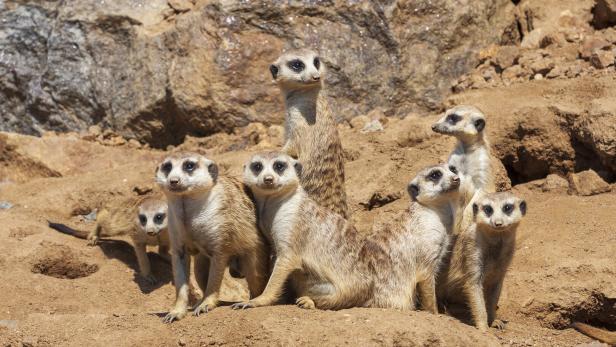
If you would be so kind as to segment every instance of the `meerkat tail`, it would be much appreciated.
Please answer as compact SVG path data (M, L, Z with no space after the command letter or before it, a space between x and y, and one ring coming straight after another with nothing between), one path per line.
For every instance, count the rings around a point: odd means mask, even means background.
M89 232L77 230L70 227L64 224L52 222L48 220L48 226L53 229L64 234L65 234L82 239L86 240L89 233Z
M610 345L616 345L616 332L609 331L601 329L579 322L575 322L571 324L572 327L583 334L601 342L606 343Z

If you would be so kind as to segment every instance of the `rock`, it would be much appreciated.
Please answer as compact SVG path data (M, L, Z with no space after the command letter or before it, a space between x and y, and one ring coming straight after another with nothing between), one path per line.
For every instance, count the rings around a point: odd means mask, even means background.
M616 25L616 0L597 0L592 12L593 14L592 25L597 29L601 29Z
M384 130L383 126L379 120L378 119L374 119L369 122L362 128L361 132L364 133L377 132L382 131Z
M608 27L610 28L605 29L601 34L604 39L609 42L613 44L616 44L616 29L612 27Z
M273 145L277 147L281 147L284 143L284 129L282 126L278 125L273 125L268 128L267 133Z
M597 157L601 164L608 168L613 172L616 172L616 110L613 101L609 96L605 98L600 98L595 100L595 108L590 115L578 117L571 128L575 140L584 145Z
M535 74L547 75L555 66L555 64L553 60L548 58L541 58L531 62L528 66L533 72Z
M533 79L536 80L543 80L543 75L541 74L537 74L533 76Z
M524 69L519 65L515 65L510 67L503 71L502 76L503 80L508 80L512 81L517 79L520 78L525 78L529 76L530 74Z
M354 117L356 118L351 119L350 124L352 128L358 129L362 129L370 122L370 118L362 115L363 116Z
M595 68L599 69L603 69L608 67L614 65L615 57L613 51L595 51L590 58L590 62Z
M500 69L504 70L514 65L517 61L520 56L520 52L518 47L514 46L501 46L498 50L493 59L494 64Z
M13 204L7 201L0 201L0 210L2 210L9 209L13 207Z
M154 0L142 2L137 7L132 0L102 1L96 0L46 1L24 0L0 6L0 108L0 130L39 135L48 130L81 132L94 125L112 129L125 138L132 138L158 148L180 144L187 135L203 136L224 132L255 122L274 124L283 122L283 111L278 92L266 67L286 48L306 46L319 50L328 69L327 90L338 114L347 120L381 106L389 114L401 116L410 112L438 109L450 91L451 83L479 63L474 50L499 42L504 28L514 22L514 7L509 0L484 0L473 2L473 6L461 6L454 0L422 0L409 3L387 3L310 2Z
M590 196L608 192L611 190L611 186L606 182L593 170L588 170L577 173L571 173L568 175L569 187L569 193L584 196Z
M580 56L585 59L590 59L593 54L597 51L610 47L610 43L604 39L600 37L594 36L589 36L583 41L581 46L579 50Z
M546 178L541 186L542 191L546 192L559 193L567 193L569 186L568 180L564 178L555 174L549 174Z
M523 48L527 48L531 49L538 48L540 47L540 43L545 35L542 28L536 28L527 34L522 41L521 46Z

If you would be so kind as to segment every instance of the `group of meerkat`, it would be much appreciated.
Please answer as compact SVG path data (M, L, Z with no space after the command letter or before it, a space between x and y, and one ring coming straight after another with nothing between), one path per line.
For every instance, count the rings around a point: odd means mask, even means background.
M433 132L456 137L457 143L447 162L422 169L407 187L411 202L402 220L370 233L359 233L350 222L346 197L343 152L334 116L321 92L326 68L317 53L304 49L284 53L269 68L273 79L279 87L285 102L285 143L280 152L255 153L244 166L243 180L221 174L216 163L200 154L185 152L169 155L157 166L155 179L167 200L146 200L139 204L136 223L141 231L134 239L141 275L153 281L144 245L159 244L161 255L170 250L176 296L175 304L162 321L168 323L183 318L189 310L189 278L191 255L195 258L194 277L203 294L202 301L193 308L193 314L198 315L217 307L224 270L230 266L247 280L251 299L232 305L233 310L277 304L287 291L294 293L297 305L302 308L335 309L366 307L414 309L418 301L423 310L437 313L439 305L454 302L467 303L477 329L485 330L490 326L502 328L504 323L496 318L496 311L505 275L513 257L517 227L527 211L527 203L509 192L496 192L489 144L485 135L486 120L484 114L474 106L458 106L446 111L444 116L432 126ZM94 243L113 215L105 211L88 239Z

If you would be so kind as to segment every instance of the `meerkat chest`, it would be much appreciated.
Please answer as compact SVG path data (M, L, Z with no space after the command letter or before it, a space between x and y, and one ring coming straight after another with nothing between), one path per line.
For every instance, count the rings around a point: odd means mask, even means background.
M261 216L260 221L262 228L275 246L276 250L280 250L289 247L293 242L294 234L299 232L304 226L298 225L298 212L301 202L301 198L297 193L293 197L282 200L272 200L265 204Z
M221 233L222 226L224 223L224 215L222 209L221 199L215 196L210 196L206 199L198 200L188 200L184 202L184 238L188 246L196 248L209 253L209 249L220 242L222 236Z

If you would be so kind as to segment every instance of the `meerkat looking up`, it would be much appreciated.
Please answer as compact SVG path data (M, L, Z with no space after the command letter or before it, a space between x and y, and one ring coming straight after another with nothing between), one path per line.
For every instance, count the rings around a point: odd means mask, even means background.
M475 106L462 105L447 110L442 118L432 126L432 130L438 133L453 136L458 140L448 160L448 164L460 174L462 182L460 200L456 205L457 217L457 225L456 230L462 230L469 226L472 216L470 208L474 198L478 198L481 194L495 192L494 171L490 146L484 131L486 124L485 115Z
M317 53L307 49L288 51L281 55L270 67L271 74L283 94L286 109L285 122L285 144L282 151L301 161L303 168L301 182L302 186L308 195L314 199L318 204L348 219L348 208L346 198L344 165L343 152L334 116L326 100L321 94L322 85L325 74L325 67Z
M520 222L527 212L527 203L508 192L486 194L473 203L472 208L474 218L470 227L453 236L453 250L448 256L444 270L438 281L437 289L439 300L446 301L458 301L462 298L466 298L476 327L481 330L487 330L488 326L503 328L504 324L496 318L496 310L505 276L514 254L516 231Z
M166 157L156 170L156 181L167 196L169 208L169 233L171 244L172 264L176 289L176 301L174 306L162 321L168 323L183 318L187 312L188 306L190 257L187 252L195 255L195 278L205 296L193 311L195 315L211 310L219 304L218 299L224 272L232 257L237 257L241 271L246 277L251 297L260 295L267 281L269 250L257 227L255 206L249 192L242 183L235 179L219 175L217 164L201 155L193 153L179 153Z
M80 231L59 223L48 222L50 227L65 234L88 240L90 245L98 244L100 236L112 236L129 235L132 240L141 275L148 283L153 284L157 282L151 271L151 266L146 250L146 245L157 246L159 255L168 260L169 240L167 229L167 202L154 198L136 198L127 203L128 207L116 208L111 209L105 208L98 213L96 220L96 225L89 233Z
M262 295L247 302L235 304L234 309L271 305L277 302L287 278L299 297L296 302L302 308L340 309L358 306L412 309L415 286L420 282L420 293L427 309L436 312L434 280L440 259L446 249L447 231L443 225L451 222L451 215L441 216L440 211L447 215L449 210L440 208L446 205L459 184L457 176L442 166L426 169L412 184L413 197L421 204L413 210L408 224L371 239L366 239L345 219L319 205L305 193L299 182L303 167L299 162L283 153L264 153L253 156L245 168L245 182L253 190L257 203L261 229L272 241L276 254L276 258L271 276Z

